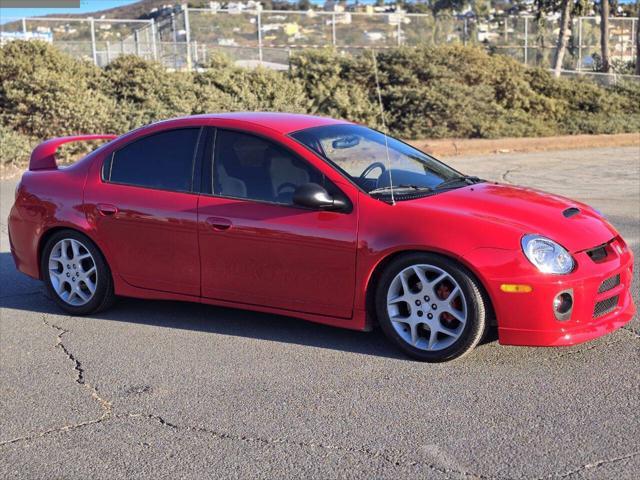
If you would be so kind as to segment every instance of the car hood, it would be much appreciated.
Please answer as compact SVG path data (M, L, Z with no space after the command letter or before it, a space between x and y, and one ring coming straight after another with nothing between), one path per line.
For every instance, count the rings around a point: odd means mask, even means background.
M497 226L502 226L512 234L519 236L530 233L543 235L559 243L572 252L582 251L608 242L617 234L616 230L600 215L588 205L566 198L533 189L493 183L481 183L444 192L440 194L419 199L414 202L423 207L447 210L454 215L463 215L469 219L472 227L478 231L483 224L491 223ZM513 248L513 238L508 242Z

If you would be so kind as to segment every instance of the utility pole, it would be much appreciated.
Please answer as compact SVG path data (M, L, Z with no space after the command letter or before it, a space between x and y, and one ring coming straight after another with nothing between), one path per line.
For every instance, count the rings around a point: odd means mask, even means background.
M635 74L640 76L640 13L639 16L635 21L635 41L636 57Z

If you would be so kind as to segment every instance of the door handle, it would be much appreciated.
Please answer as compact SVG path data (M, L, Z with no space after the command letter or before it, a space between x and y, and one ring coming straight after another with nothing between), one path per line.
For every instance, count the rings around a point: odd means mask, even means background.
M115 214L118 212L118 208L116 206L109 204L97 204L96 208L100 213L101 215L106 216L110 216Z
M205 221L209 226L215 230L219 231L223 231L227 230L231 228L232 224L231 220L225 218L215 217L208 217Z

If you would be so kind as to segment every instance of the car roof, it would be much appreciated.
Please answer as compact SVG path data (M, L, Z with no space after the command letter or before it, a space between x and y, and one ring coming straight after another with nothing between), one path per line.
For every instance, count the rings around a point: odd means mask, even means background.
M191 116L186 118L198 118L219 119L234 120L264 126L276 131L281 134L286 134L305 129L319 126L350 123L350 122L325 117L301 114L270 112L235 112L231 113L207 114Z

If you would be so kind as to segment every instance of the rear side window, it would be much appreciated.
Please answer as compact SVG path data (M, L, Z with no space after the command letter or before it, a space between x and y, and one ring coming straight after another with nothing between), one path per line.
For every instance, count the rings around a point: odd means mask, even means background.
M197 148L201 130L200 128L187 128L161 132L139 139L115 152L109 161L105 162L103 169L103 178L109 182L157 189L188 192L192 190L192 179Z

